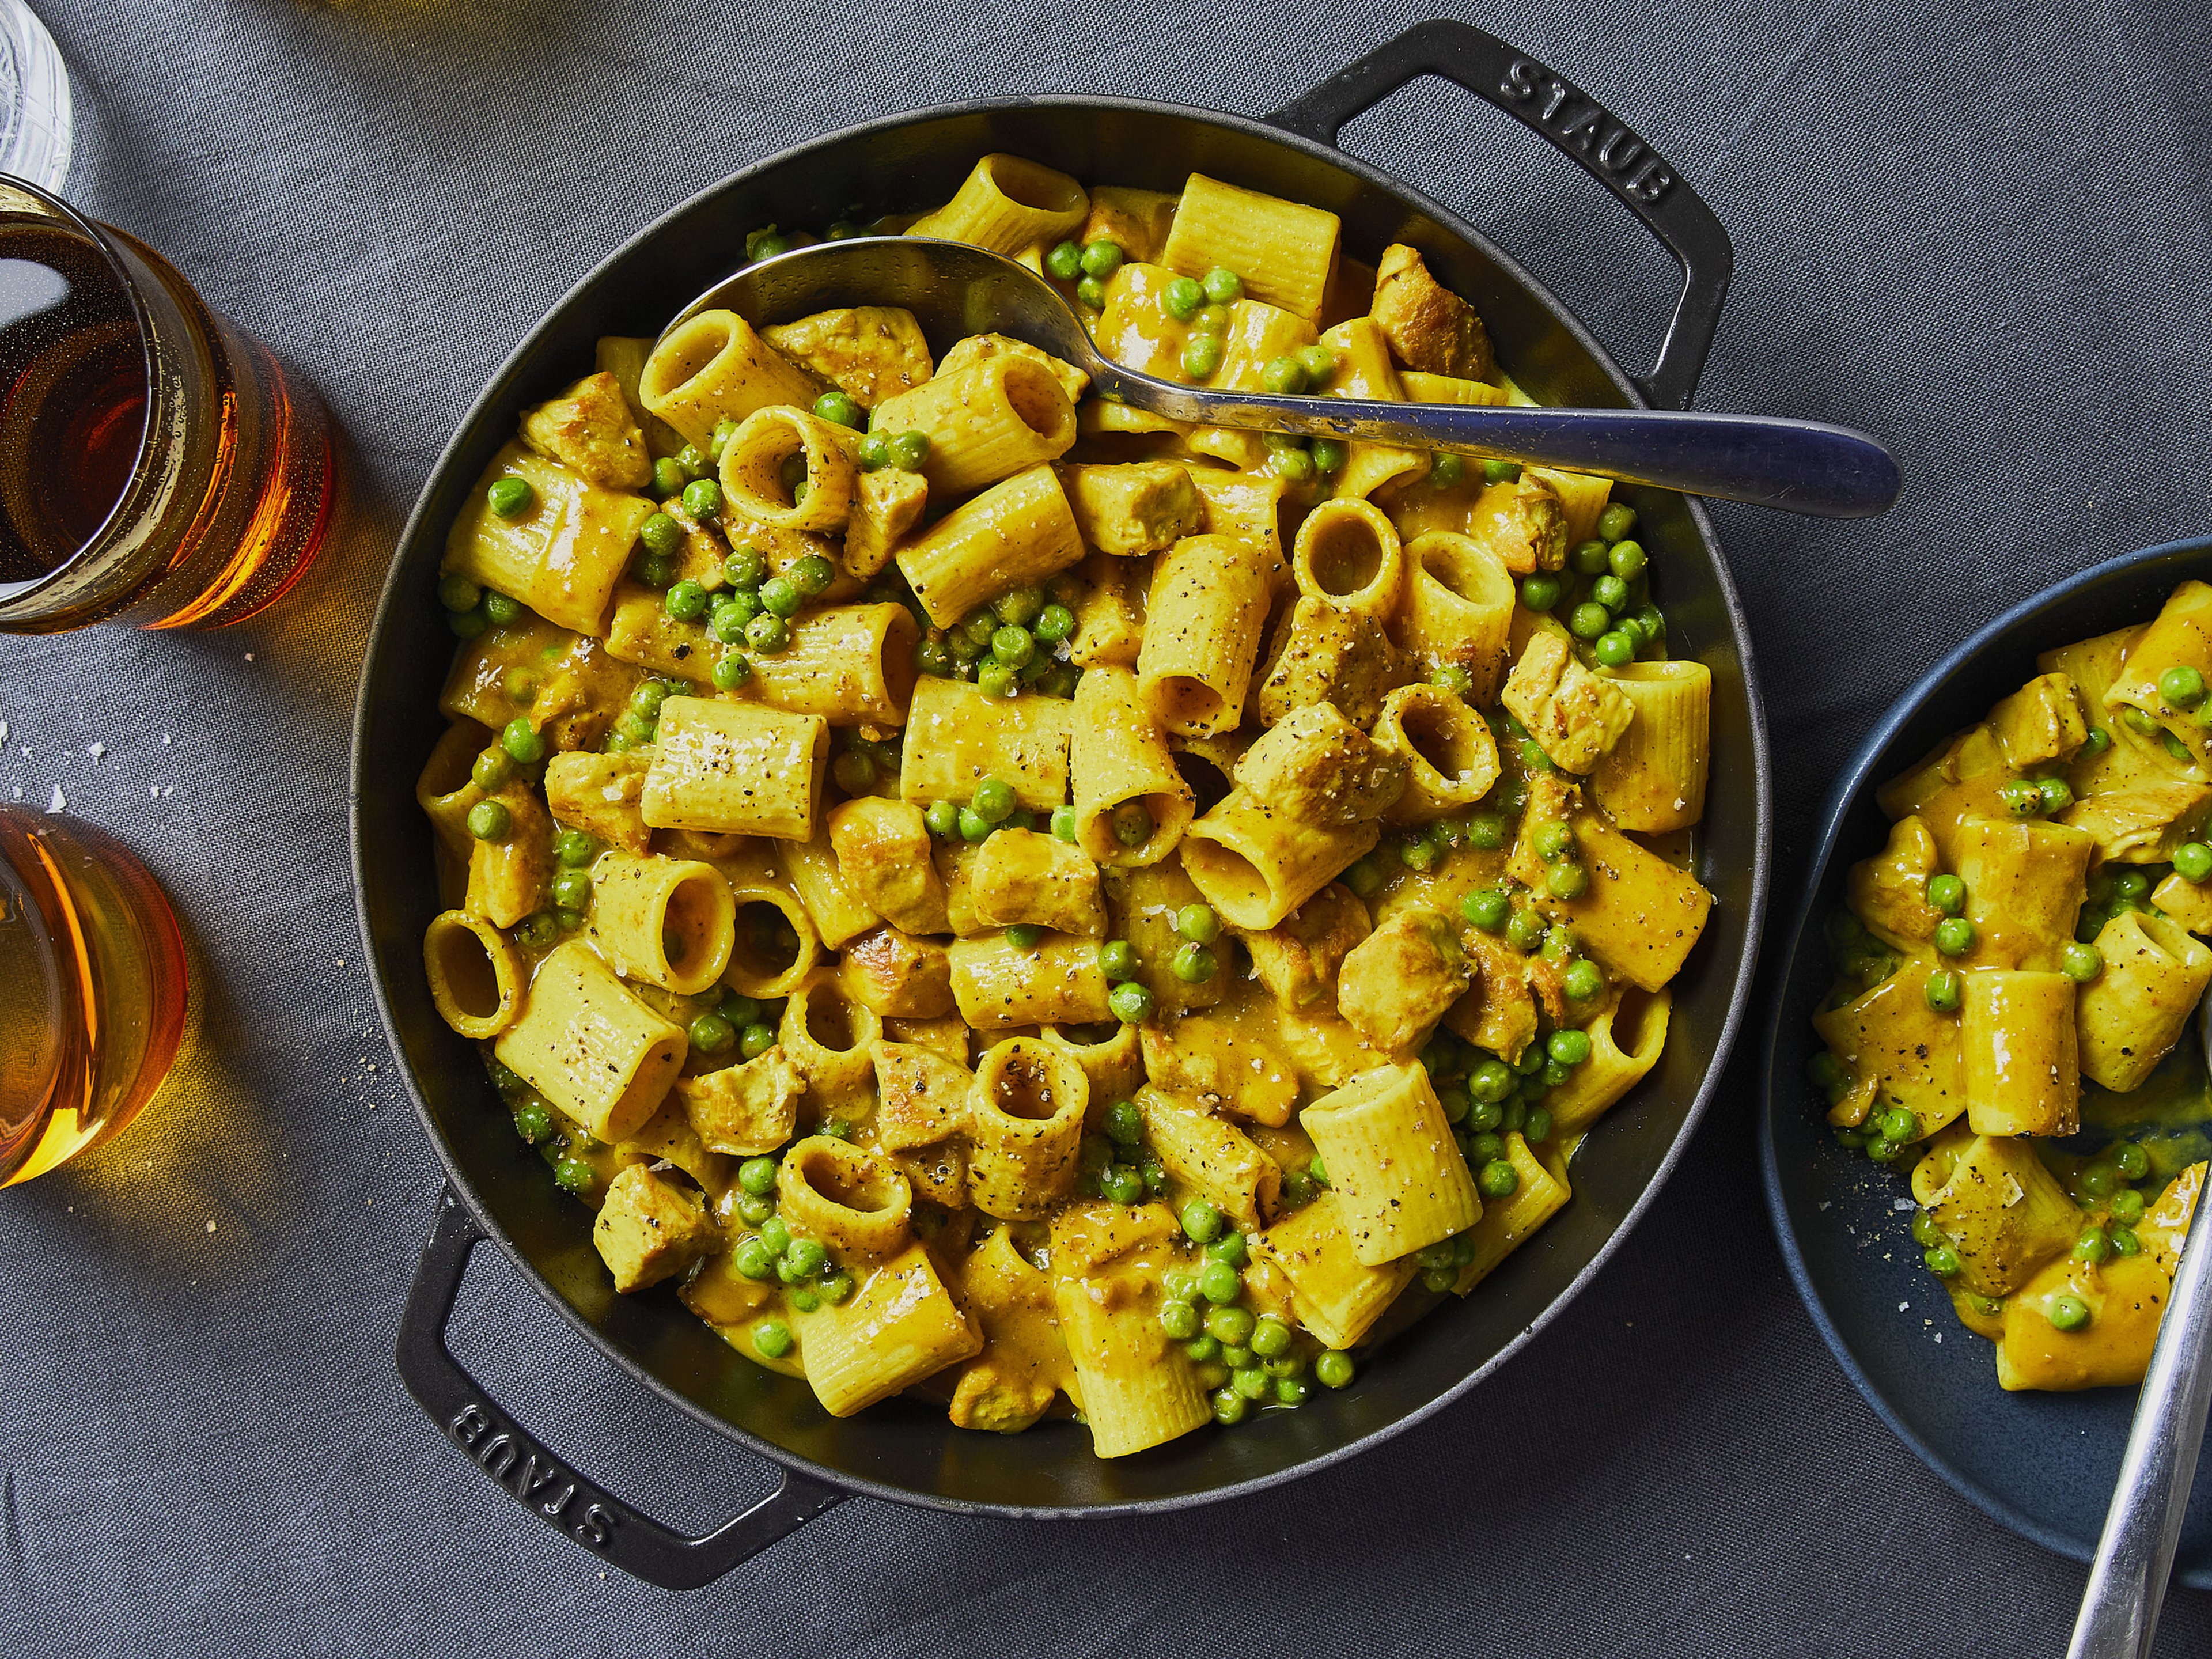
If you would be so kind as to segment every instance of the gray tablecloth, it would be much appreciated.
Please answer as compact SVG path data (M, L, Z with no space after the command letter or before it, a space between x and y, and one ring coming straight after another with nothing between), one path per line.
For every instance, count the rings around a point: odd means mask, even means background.
M1875 714L1963 631L2064 571L2206 526L2212 249L2202 9L2148 0L2069 9L2003 0L1726 0L1359 8L916 0L817 12L638 0L34 0L69 55L87 137L75 199L161 246L214 301L301 364L346 429L351 495L319 568L276 615L226 634L0 641L0 797L68 805L139 848L175 894L204 964L198 1035L156 1109L116 1146L0 1199L0 1626L15 1653L1183 1655L1194 1652L2031 1655L2060 1652L2082 1574L1987 1521L1914 1462L1851 1391L1790 1290L1755 1190L1747 1054L1669 1190L1602 1278L1531 1351L1459 1407L1348 1466L1266 1497L1154 1522L1060 1528L967 1521L854 1501L707 1592L672 1596L605 1572L489 1488L401 1394L390 1340L441 1176L374 1022L346 875L344 758L353 679L386 552L410 500L469 399L531 322L621 237L731 167L838 125L919 105L1023 90L1133 92L1258 113L1433 9L1462 11L1582 78L1674 159L1735 234L1740 275L1702 402L1862 422L1896 441L1911 483L1898 512L1857 526L1717 512L1753 619L1775 736L1783 905L1830 770ZM1356 126L1347 141L1492 230L1636 359L1671 299L1666 262L1581 175L1459 93L1424 88ZM746 1459L620 1378L483 1253L465 1291L456 1342L549 1442L677 1522L710 1523L765 1482ZM2212 1651L2212 1598L2176 1594L2159 1652Z

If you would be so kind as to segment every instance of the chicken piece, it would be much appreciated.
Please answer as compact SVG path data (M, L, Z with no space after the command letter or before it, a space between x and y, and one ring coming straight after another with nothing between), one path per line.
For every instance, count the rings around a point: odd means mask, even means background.
M1552 763L1569 773L1586 775L1626 731L1633 717L1635 706L1622 691L1579 663L1568 644L1552 634L1534 634L1501 692L1501 702L1522 724Z
M890 1041L917 1045L957 1064L965 1064L969 1053L970 1030L956 1012L939 1018L925 1019L891 1016L884 1017L884 1036Z
M652 830L642 820L639 803L651 758L650 751L632 750L614 755L574 751L553 755L545 764L544 782L547 802L555 820L565 826L584 830L620 850L641 855L649 850Z
M1474 960L1476 976L1473 987L1446 1012L1445 1024L1459 1036L1512 1064L1521 1058L1539 1031L1537 1000L1528 975L1528 961L1503 940L1480 932L1470 934L1468 942Z
M685 1270L720 1246L719 1232L697 1191L665 1180L643 1164L629 1166L614 1177L592 1228L593 1242L621 1292L644 1289Z
M1411 667L1374 618L1304 595L1279 623L1261 678L1255 703L1260 724L1273 726L1294 710L1319 703L1332 703L1353 726L1368 728L1380 714L1386 694L1414 678Z
M1274 927L1262 932L1233 928L1249 954L1255 974L1285 1010L1303 1010L1323 1002L1334 1007L1339 972L1345 956L1371 933L1372 927L1364 904L1347 887L1334 883Z
M555 398L526 411L521 418L521 438L530 449L570 469L600 488L613 490L641 490L652 481L652 462L644 437L616 375L604 370L580 380Z
M2065 672L2042 673L1996 705L1990 711L1990 722L2009 765L2019 772L2050 762L2069 762L2087 737L2088 726L2075 684Z
M1491 551L1516 575L1564 568L1568 551L1567 514L1565 503L1555 486L1533 471L1524 470L1519 479L1487 485L1468 509L1467 534Z
M913 936L890 926L866 933L848 944L839 967L840 985L848 996L881 1016L932 1019L954 1011L947 951L937 940Z
M1923 820L1911 815L1893 824L1882 853L1852 866L1847 881L1850 907L1879 939L1908 953L1930 942L1942 915L1927 902L1926 890L1929 878L1940 872L1941 861L1934 837Z
M2096 858L2106 862L2146 863L2168 861L2181 845L2200 838L2208 817L2212 816L2212 787L2187 781L2106 792L2078 800L2055 821L2069 827L2086 830L2096 838Z
M470 852L465 908L501 928L511 927L545 905L547 889L554 872L551 849L552 822L526 782L518 778L484 799L507 807L510 820L510 832L500 841L474 840Z
M1451 927L1438 912L1425 906L1411 906L1395 914L1345 956L1340 974L1339 1010L1368 1044L1392 1055L1412 1052L1467 989L1473 974Z
M1106 933L1106 909L1100 889L1098 866L1076 846L1038 831L1003 829L987 837L969 873L969 898L978 921L994 927L1025 924L1097 939Z
M860 307L828 310L762 331L763 337L779 352L869 407L932 379L931 356L921 328L911 313L901 307Z
M966 1130L974 1077L969 1068L919 1044L878 1040L870 1045L881 1101L873 1119L878 1146L890 1152L938 1146Z
M1480 381L1491 379L1497 368L1482 319L1472 306L1437 283L1418 251L1402 243L1386 247L1376 267L1371 314L1389 340L1394 356L1406 368Z
M1077 240L1085 246L1096 240L1110 240L1120 247L1126 261L1146 263L1155 262L1166 242L1178 204L1178 198L1168 192L1127 186L1097 185L1090 189L1090 214Z
M900 541L920 522L927 503L927 483L922 473L890 466L860 474L858 489L843 542L842 566L852 577L865 579L873 577L890 562Z
M1226 1112L1259 1124L1279 1127L1288 1122L1297 1097L1297 1079L1285 1066L1273 1045L1258 1042L1231 1023L1204 1015L1190 1015L1167 1025L1149 1022L1141 1031L1146 1072L1152 1084L1212 1110Z
M841 804L829 816L829 830L842 878L861 902L897 927L915 935L951 932L946 909L946 891L931 860L932 845L921 805L906 801L866 796Z
M998 356L1018 356L1048 369L1059 380L1072 404L1080 401L1090 385L1089 377L1082 370L1023 341L994 332L967 336L949 349L937 372L942 378Z
M795 1132L798 1107L806 1094L805 1079L781 1048L772 1048L742 1064L678 1079L673 1091L702 1144L712 1151L742 1157L763 1156L786 1144Z
M1040 1419L1073 1372L1060 1335L1048 1275L1022 1256L1009 1230L1000 1229L959 1264L956 1278L962 1301L983 1330L984 1350L961 1368L950 1405L951 1420L964 1429L1016 1433Z
M1340 827L1378 819L1402 793L1409 769L1408 758L1385 749L1347 720L1332 703L1322 702L1292 710L1248 748L1234 767L1235 780L1268 805L1298 820Z
M1123 558L1164 551L1183 538L1203 533L1208 522L1206 507L1185 468L1170 462L1144 462L1119 465L1072 465L1061 470L1062 483L1085 546Z
M612 656L599 639L581 635L572 638L564 651L550 659L540 657L544 674L527 714L556 753L576 750L598 751L641 678L635 667Z

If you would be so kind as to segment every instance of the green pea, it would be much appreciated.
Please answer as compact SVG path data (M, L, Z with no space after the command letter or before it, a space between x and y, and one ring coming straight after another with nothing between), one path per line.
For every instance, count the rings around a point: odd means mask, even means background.
M1030 924L1011 924L1004 928L1004 937L1008 944L1020 950L1033 950L1041 943L1046 931L1042 927Z
M1205 1315L1206 1331L1225 1346L1246 1346L1256 1328L1256 1320L1251 1311L1240 1306L1218 1304Z
M1501 1158L1493 1158L1482 1164L1477 1176L1478 1189L1485 1198L1500 1200L1509 1197L1518 1188L1519 1176L1513 1164Z
M1505 923L1511 906L1504 890L1497 887L1473 890L1462 897L1460 907L1462 916L1470 924L1486 932L1497 933Z
M1270 360L1262 368L1261 376L1264 390L1278 395L1300 395L1307 390L1307 378L1304 369L1294 356L1284 356Z
M1314 470L1323 476L1332 476L1340 470L1348 458L1348 447L1341 441L1326 437L1316 437L1310 441L1308 451Z
M1215 1339L1202 1332L1184 1344L1183 1351L1187 1358L1197 1364L1218 1364L1220 1358L1222 1351L1221 1346Z
M959 806L954 802L940 800L931 804L924 811L926 827L931 835L939 839L951 839L958 834Z
M1866 1156L1873 1162L1885 1164L1894 1161L1903 1150L1899 1145L1878 1135L1869 1139L1865 1147Z
M586 867L596 860L601 849L601 844L595 836L580 830L564 829L555 838L556 860L565 868L574 870Z
M2149 1159L2146 1151L2140 1144L2123 1140L2109 1149L2107 1155L2121 1176L2130 1182L2141 1181L2149 1173Z
M2173 870L2191 884L2202 884L2212 876L2212 847L2198 841L2182 844L2175 850L2172 859Z
M499 517L510 520L519 519L532 511L536 501L536 491L526 479L513 475L504 475L492 482L487 491L487 500L491 511Z
M1952 1013L1959 1011L1961 996L1961 977L1954 969L1937 969L1929 974L1923 984L1924 1000L1931 1011L1940 1013Z
M580 1194L588 1190L593 1183L595 1177L591 1165L581 1159L571 1157L562 1157L554 1165L554 1177L556 1184L571 1194Z
M1935 931L1934 940L1937 950L1943 955L1954 957L1965 955L1974 948L1977 936L1973 923L1962 917L1949 917L1939 923Z
M543 1140L551 1129L551 1121L547 1107L533 1097L515 1107L512 1115L516 1133L528 1145L535 1145Z
M1455 453L1447 452L1434 454L1427 482L1439 490L1454 488L1464 481L1466 468L1464 458Z
M1632 540L1622 540L1614 544L1608 550L1608 567L1612 574L1624 581L1632 581L1647 568L1648 557L1641 544Z
M1588 1060L1592 1051L1592 1042L1587 1032L1572 1028L1553 1031L1547 1040L1547 1051L1551 1059L1568 1066L1578 1066Z
M1187 943L1178 948L1171 960L1171 969L1177 978L1186 982L1195 984L1210 981L1217 971L1218 964L1214 953L1203 945Z
M1199 282L1186 276L1179 276L1169 281L1162 292L1162 305L1170 315L1176 320L1188 320L1204 301L1203 289Z
M1918 1140L1923 1134L1918 1118L1910 1109L1901 1107L1891 1107L1881 1112L1876 1127L1883 1138L1899 1144L1907 1144Z
M1353 1381L1356 1365L1349 1355L1336 1350L1328 1350L1317 1356L1312 1364L1315 1379L1330 1389L1340 1389Z
M474 839L495 844L504 842L511 834L513 826L511 811L504 802L486 799L471 806L466 816L466 827Z
M1294 355L1310 387L1317 389L1324 386L1335 374L1339 365L1335 352L1328 346L1316 343L1299 348Z
M901 471L919 471L927 464L931 450L931 441L927 434L916 430L897 434L888 441L888 453L890 465Z
M776 257L791 251L793 244L791 237L779 232L775 227L770 226L748 234L745 240L745 252L748 261L759 261Z
M587 908L592 896L592 884L589 873L580 870L563 870L553 877L550 890L555 903L561 908L579 911Z
M2178 664L2165 670L2159 677L2158 687L2161 700L2172 707L2185 709L2193 708L2205 699L2207 687L2203 676L2196 667Z
M976 787L970 804L978 816L992 824L1002 823L1014 811L1018 803L1012 785L994 777L986 779Z
M1212 1243L1221 1237L1225 1224L1223 1212L1212 1202L1200 1199L1194 1199L1187 1203L1181 1211L1180 1222L1184 1233L1194 1242L1202 1246Z
M1540 915L1530 909L1523 908L1516 910L1508 921L1505 932L1508 942L1524 953L1532 952L1540 945L1547 932L1547 925Z
M1109 994L1109 1006L1115 1017L1125 1024L1139 1024L1149 1018L1153 1011L1154 1002L1152 993L1142 984L1130 981L1117 985Z
M2045 814L2055 814L2064 811L2073 804L2074 799L2070 787L2063 778L2055 776L2034 781L2039 797L2039 810Z
M1486 483L1492 484L1517 481L1522 473L1519 464L1497 458L1487 458L1482 463L1482 472Z
M822 1269L828 1261L826 1249L818 1240L795 1237L786 1249L783 1258L801 1279L815 1277Z
M745 627L744 641L755 654L776 655L786 648L790 641L788 626L782 617L773 614L763 613L754 617Z
M2084 983L2097 979L2104 966L2101 953L2094 944L2070 942L2063 949L2061 964L2062 970L2069 979Z
M2148 738L2158 733L2160 729L2155 719L2142 708L2130 705L2122 708L2121 716L2124 723L2139 735Z
M1612 614L1602 604L1586 600L1575 607L1569 618L1570 631L1577 638L1593 642L1613 629Z
M1616 629L1601 635L1592 645L1593 656L1601 665L1613 669L1624 667L1634 660L1638 647L1636 639L1626 629Z
M742 1243L733 1254L733 1263L743 1275L757 1280L765 1280L775 1276L776 1254L757 1237Z
M762 1225L760 1237L773 1254L781 1256L789 1249L793 1237L787 1224L779 1218L774 1218Z
M1586 576L1602 576L1609 572L1609 552L1605 542L1595 540L1588 540L1577 544L1570 554L1570 565L1576 573Z
M711 432L708 447L710 455L718 459L734 437L738 428L738 422L726 417L717 420Z
M1205 1300L1216 1305L1216 1311L1223 1305L1233 1303L1242 1292L1242 1279L1237 1269L1227 1263L1216 1261L1207 1261L1200 1268L1200 1291ZM1209 1315L1208 1324L1211 1331L1211 1318Z
M2102 1228L2093 1225L2082 1231L2073 1247L2071 1254L2075 1260L2094 1265L2105 1260L2110 1252L2110 1241Z
M874 471L891 465L892 459L888 439L880 434L871 434L863 438L858 448L858 457L861 471Z
M1537 826L1532 838L1534 851L1547 862L1555 862L1573 850L1575 844L1571 829L1563 821L1550 820Z
M1106 284L1095 276L1085 276L1077 282L1074 290L1079 302L1094 311L1103 311L1107 302Z
M471 579L458 573L448 573L441 577L437 590L441 604L451 612L467 612L474 610L483 599L483 589Z
M1562 584L1558 577L1548 573L1537 572L1522 579L1519 591L1522 603L1533 612L1549 612L1559 601L1563 593Z
M2114 1221L2130 1225L2140 1220L2145 1211L2146 1201L2142 1194L2130 1187L2114 1192L2110 1202L2110 1212Z
M1916 1209L1910 1227L1913 1239L1926 1249L1952 1242L1936 1223L1931 1212L1925 1209Z
M1017 672L994 659L980 663L976 672L976 683L979 690L988 696L1002 698L1015 696L1019 685Z
M1418 872L1428 871L1437 862L1437 854L1435 845L1424 837L1408 837L1397 845L1398 857L1406 867Z
M717 659L711 672L713 684L722 691L734 691L748 683L752 676L752 667L749 659L740 651L730 650L723 653Z
M1054 245L1044 257L1043 264L1046 273L1054 280L1064 282L1074 281L1082 272L1082 247L1071 239Z
M1600 514L1596 526L1598 535L1608 543L1618 542L1626 538L1636 522L1636 510L1623 502L1615 501L1608 504Z
M1186 374L1194 380L1203 380L1213 375L1218 369L1223 356L1223 344L1219 336L1212 334L1194 334L1185 343L1181 357L1182 367Z
M741 1056L746 1060L755 1059L776 1045L777 1035L774 1027L764 1023L746 1025L740 1033L739 1048Z
M1255 1321L1248 1343L1255 1354L1263 1358L1274 1358L1288 1354L1293 1341L1293 1334L1288 1326L1272 1316L1262 1316Z
M1928 1249L1923 1254L1923 1265L1939 1278L1950 1279L1957 1277L1962 1269L1962 1263L1955 1248L1947 1243Z
M1126 256L1123 248L1112 240L1099 239L1085 245L1080 252L1080 265L1085 273L1095 278L1103 279L1111 276L1123 264Z
M1966 890L1963 882L1957 875L1940 874L1929 878L1926 884L1926 897L1929 905L1948 917L1962 915L1966 897Z
M764 1197L773 1193L776 1188L777 1164L774 1159L765 1157L746 1158L740 1165L738 1173L738 1183L744 1192L757 1197Z
M2142 899L2149 890L2148 878L2138 868L2128 867L2122 870L2112 877L2112 890L2118 898L2131 902Z
M2163 747L2174 758L2185 763L2194 761L2194 757L2189 747L2181 739L2170 731L2161 731L2159 735Z
M842 390L832 390L818 397L812 404L812 413L819 418L855 430L865 430L868 417L855 399Z
M2025 779L2014 779L2007 781L1999 790L2000 798L2007 811L2014 817L2024 818L2034 816L2042 808L2042 793L2034 782Z
M988 837L997 826L975 811L972 806L957 807L957 826L959 837L969 845L979 844Z
M1187 1300L1170 1299L1163 1303L1159 1311L1159 1322L1164 1334L1171 1339L1180 1341L1188 1340L1199 1334L1201 1322L1194 1306Z
M1605 607L1608 612L1618 612L1626 606L1628 598L1627 586L1619 578L1607 574L1598 578L1591 586L1591 597L1594 601Z
M752 1340L756 1350L765 1358L779 1358L789 1354L793 1345L793 1337L787 1325L781 1320L771 1318L762 1322L753 1328Z
M1243 298L1245 286L1237 273L1228 268L1217 266L1206 272L1201 282L1206 298L1214 303L1225 305Z
M2113 1252L2123 1258L2140 1255L2142 1248L2137 1234L2130 1227L2124 1224L2114 1224L2108 1230Z
M486 618L492 625L501 627L511 626L523 617L525 606L504 592L486 589L482 601ZM506 683L511 686L516 683L515 671L510 672ZM507 695L516 699L517 694L511 690Z
M1371 860L1363 857L1347 867L1340 878L1354 894L1364 899L1372 897L1379 890L1384 878Z
M1141 847L1155 832L1156 825L1152 813L1142 801L1131 800L1117 806L1109 822L1115 840L1125 848Z
M2083 1194L2093 1199L2102 1199L2109 1196L2119 1183L2118 1172L2114 1165L2109 1163L2100 1161L2092 1163L2081 1170L2076 1177L2077 1183Z
M2074 1331L2089 1323L2092 1310L2081 1297L2069 1294L2051 1298L2045 1305L2046 1316L2054 1328L2063 1331Z
M1554 1126L1551 1112L1540 1106L1529 1109L1523 1129L1525 1138L1531 1142L1544 1142L1550 1139Z
M1588 890L1589 878L1586 868L1582 864L1564 862L1553 866L1547 872L1546 879L1547 890L1554 898L1564 901L1571 900L1579 896Z

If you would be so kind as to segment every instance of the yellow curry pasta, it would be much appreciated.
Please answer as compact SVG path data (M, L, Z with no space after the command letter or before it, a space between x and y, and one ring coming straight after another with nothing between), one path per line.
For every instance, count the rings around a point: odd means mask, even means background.
M1827 920L1826 940L1838 981L1812 1022L1826 1046L1809 1065L1838 1143L1885 1165L1910 1159L1913 1237L1967 1328L1992 1340L2003 1389L2065 1390L2142 1381L2205 1172L2203 1123L2212 1115L2202 1062L2179 1042L2212 976L2212 849L2204 838L2212 783L2204 768L2211 586L2187 581L2150 622L2044 653L2037 676L1877 793L1892 828L1886 847L1850 870L1845 904ZM1638 675L1639 716L1660 682ZM1684 778L1684 768L1661 757L1654 771Z
M440 705L453 723L421 780L444 893L424 953L434 1006L486 1058L518 1129L581 1203L617 1291L674 1294L748 1358L805 1380L833 1415L915 1390L968 1430L1005 1432L1073 1414L1109 1457L1346 1386L1378 1325L1467 1292L1565 1203L1578 1141L1660 1059L1674 975L1712 902L1686 866L1705 795L1709 674L1670 655L1632 510L1603 480L1358 443L1187 428L1093 398L1081 373L1002 335L931 342L906 311L836 310L763 327L711 310L653 340L601 340L597 370L526 415L453 527L440 591L460 642ZM1085 185L1034 161L993 155L909 233L969 240L1024 260L1063 288L1111 356L1185 383L1462 402L1528 401L1496 368L1480 319L1405 246L1382 250L1386 282L1343 251L1335 215L1195 174L1181 194ZM2146 927L2127 972L2159 988L2201 957Z

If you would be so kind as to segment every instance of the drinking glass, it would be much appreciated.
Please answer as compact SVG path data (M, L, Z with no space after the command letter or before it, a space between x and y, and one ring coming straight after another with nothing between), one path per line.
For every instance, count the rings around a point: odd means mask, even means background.
M75 818L0 803L0 1187L29 1180L120 1132L147 1103L168 1071L184 1030L189 993L188 964L175 915L157 884L133 854L104 833Z
M0 0L0 173L10 173L45 188L59 190L66 180L72 155L72 108L65 66L50 34L21 0Z
M283 371L272 354L205 304L176 269L133 235L88 221L46 190L0 175L0 632L46 633L110 619L149 628L216 627L240 620L276 600L303 574L324 538L334 482L329 428L319 401Z

